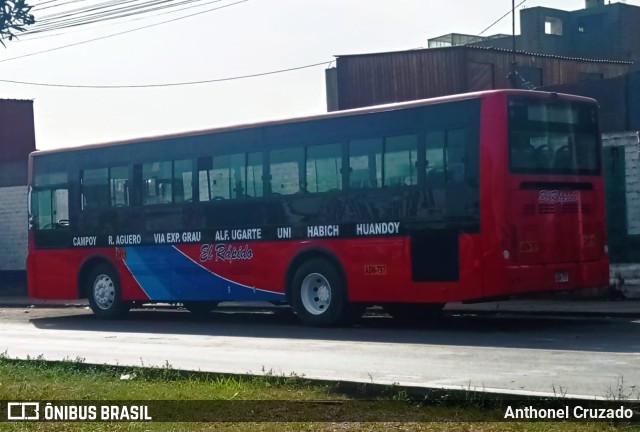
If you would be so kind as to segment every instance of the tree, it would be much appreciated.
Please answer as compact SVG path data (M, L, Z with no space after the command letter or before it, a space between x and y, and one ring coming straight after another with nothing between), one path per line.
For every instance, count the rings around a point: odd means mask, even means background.
M30 13L32 6L26 4L25 0L0 0L0 42L4 46L4 39L12 40L16 35L19 32L25 31L25 26L33 24L35 20L34 16Z

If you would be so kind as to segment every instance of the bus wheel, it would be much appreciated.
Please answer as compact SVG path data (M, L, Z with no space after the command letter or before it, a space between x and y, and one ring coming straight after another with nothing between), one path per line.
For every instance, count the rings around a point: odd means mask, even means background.
M306 325L323 327L342 324L350 317L346 286L343 279L333 264L322 258L316 258L304 262L297 270L293 279L290 294L292 308L301 321Z
M218 302L212 301L196 301L192 302L184 302L183 304L184 308L194 315L200 317L204 317L208 315L211 311L217 307Z
M111 319L122 317L129 309L129 305L122 301L120 285L115 273L108 265L102 264L95 267L90 274L87 280L86 293L87 291L90 306L95 315L101 318Z
M384 305L384 310L396 320L408 323L417 323L435 319L441 317L444 304L438 303L391 303Z

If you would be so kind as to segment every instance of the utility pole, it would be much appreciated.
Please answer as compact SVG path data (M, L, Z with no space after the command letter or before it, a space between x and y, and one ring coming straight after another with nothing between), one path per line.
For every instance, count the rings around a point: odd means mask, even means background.
M512 0L512 55L511 68L509 76L512 89L518 88L518 84L516 70L516 46L515 23L515 0Z

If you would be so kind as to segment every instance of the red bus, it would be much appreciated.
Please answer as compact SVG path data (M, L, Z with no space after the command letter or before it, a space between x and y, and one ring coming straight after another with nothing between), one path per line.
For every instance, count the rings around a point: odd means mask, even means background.
M117 318L137 304L155 302L183 303L192 312L206 313L223 301L266 301L289 304L304 324L325 326L343 323L370 305L381 305L393 315L438 309L447 302L483 300L526 293L607 286L608 264L598 107L593 99L534 91L498 90L325 114L317 116L34 153L30 156L30 207L28 281L30 297L52 299L87 298L96 316Z

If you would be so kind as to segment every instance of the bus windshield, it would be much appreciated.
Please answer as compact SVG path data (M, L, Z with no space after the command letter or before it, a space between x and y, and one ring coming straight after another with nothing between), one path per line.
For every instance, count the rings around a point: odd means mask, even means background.
M576 175L598 175L600 170L600 144L597 120L597 108L594 104L563 100L546 101L520 97L514 97L509 100L509 157L511 173L532 174Z

